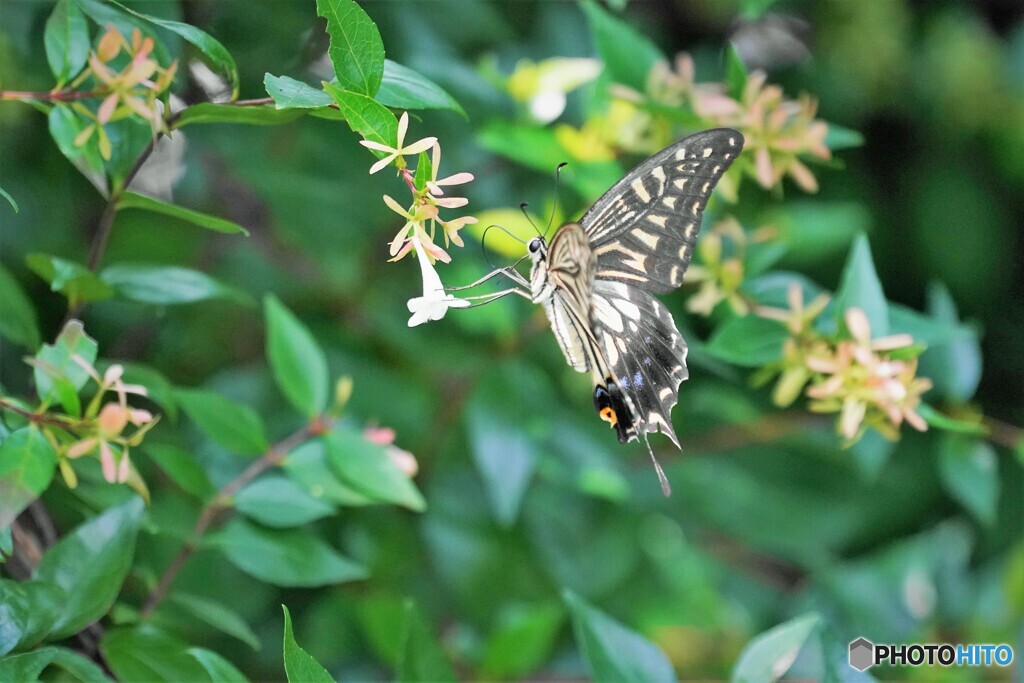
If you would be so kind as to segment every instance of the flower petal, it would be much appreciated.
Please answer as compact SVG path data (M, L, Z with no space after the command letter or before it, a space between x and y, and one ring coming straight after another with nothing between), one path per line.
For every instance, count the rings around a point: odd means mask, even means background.
M369 172L371 175L376 173L390 164L398 155L397 153L393 153L388 155L381 159L371 166Z
M413 155L425 151L437 143L437 137L428 137L417 141L407 146L400 148L403 155Z

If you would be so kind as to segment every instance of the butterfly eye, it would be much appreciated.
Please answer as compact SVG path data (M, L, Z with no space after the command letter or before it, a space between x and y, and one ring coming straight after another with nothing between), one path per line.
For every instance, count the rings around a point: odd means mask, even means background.
M536 253L541 247L541 242L539 238L535 238L530 241L528 246L528 250L532 253Z

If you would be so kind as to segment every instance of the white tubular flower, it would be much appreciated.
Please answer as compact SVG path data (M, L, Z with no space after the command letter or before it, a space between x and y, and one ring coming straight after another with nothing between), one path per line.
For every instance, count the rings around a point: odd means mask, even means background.
M418 236L413 236L411 240L420 265L423 284L423 295L409 300L407 304L409 310L412 314L408 322L409 327L414 327L429 321L439 320L443 318L449 308L464 308L469 306L470 302L453 296L445 292L439 276L430 262L423 245Z

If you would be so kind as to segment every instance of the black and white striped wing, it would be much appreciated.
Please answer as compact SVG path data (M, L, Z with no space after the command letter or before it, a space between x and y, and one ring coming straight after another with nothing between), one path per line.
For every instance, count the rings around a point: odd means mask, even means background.
M592 291L591 318L606 359L621 389L630 400L636 432L640 435L656 431L664 433L679 447L679 442L671 423L671 411L677 402L679 385L688 375L685 363L687 352L686 344L667 308L649 293L621 282L595 279Z
M636 286L654 293L664 293L679 287L690 261L708 197L724 173L740 154L744 143L743 135L734 129L721 128L705 131L682 139L653 156L629 173L600 198L579 220L597 257L596 279L617 281Z

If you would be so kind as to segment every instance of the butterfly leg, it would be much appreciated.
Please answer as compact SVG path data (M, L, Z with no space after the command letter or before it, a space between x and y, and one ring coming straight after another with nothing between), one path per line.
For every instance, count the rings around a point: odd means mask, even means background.
M463 297L463 300L472 301L476 302L465 308L477 307L491 302L504 297L510 294L516 294L532 301L530 294L516 287L508 289L493 293L483 295Z
M499 275L504 275L520 286L529 288L529 284L523 276L511 266L500 268L495 270L474 282L467 285L451 287L446 287L445 291L459 291L476 287L490 280Z

